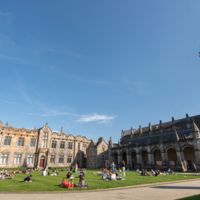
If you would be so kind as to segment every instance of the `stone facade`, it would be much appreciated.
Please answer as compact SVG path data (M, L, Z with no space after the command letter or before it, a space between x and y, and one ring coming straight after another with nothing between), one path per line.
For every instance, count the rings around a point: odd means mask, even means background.
M87 151L88 159L88 167L91 168L99 168L108 167L108 145L105 140L101 137L98 140L98 142L96 144L92 141L88 147Z
M142 128L140 125L138 129L132 128L128 130L124 131L122 130L120 143L114 145L110 139L109 143L109 160L119 164L124 160L128 168L132 169L143 168L149 169L153 168L162 169L166 169L170 168L176 170L186 171L193 170L200 170L200 129L199 131L200 123L200 115L189 117L187 113L185 118L176 120L172 116L172 121L163 123L161 120L158 124L153 125L149 124L149 126Z
M66 134L61 131L60 133L54 132L49 128L47 124L43 127L39 129L28 130L23 128L19 129L7 126L0 124L0 168L11 168L23 166L34 168L59 167L64 167L73 165L78 162L78 166L83 168L88 167L96 167L104 165L105 160L101 159L97 159L101 156L102 152L99 147L103 145L106 152L108 146L103 139L99 140L95 146L94 144L94 149L90 149L93 143L93 142L85 137Z

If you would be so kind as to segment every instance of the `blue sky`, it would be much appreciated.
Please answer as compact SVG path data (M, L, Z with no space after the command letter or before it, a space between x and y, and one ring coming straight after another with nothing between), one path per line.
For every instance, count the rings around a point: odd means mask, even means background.
M62 126L65 132L84 135L94 140L103 135L107 140L111 135L115 141L119 141L121 129L137 128L139 125L146 126L149 122L157 124L160 120L167 121L172 117L181 118L187 113L193 115L199 114L200 108L199 76L200 72L200 59L197 54L200 49L200 0L162 0L128 0L124 1L114 0L88 1L42 0L44 1L34 0L5 1L1 0L0 6L0 119L16 127L39 128L47 122L53 130L60 130Z

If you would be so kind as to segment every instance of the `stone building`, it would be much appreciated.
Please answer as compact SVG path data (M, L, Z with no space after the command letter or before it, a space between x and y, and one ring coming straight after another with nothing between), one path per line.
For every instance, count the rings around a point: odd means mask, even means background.
M88 168L99 168L108 167L109 163L108 162L108 145L105 140L101 137L100 137L97 142L96 145L92 140L87 150L88 162Z
M184 171L193 170L200 170L200 115L189 117L187 113L185 118L176 120L172 116L172 120L164 123L161 120L158 124L152 125L149 122L149 126L145 127L140 126L136 129L122 130L120 142L117 144L113 144L111 140L109 142L109 158L110 162L113 161L118 164L123 160L126 162L127 167L131 169L144 168L149 169L153 168L162 169L168 169L169 167L172 169Z
M79 167L85 168L86 167L99 166L103 165L104 160L100 160L96 159L103 153L99 149L104 143L104 149L101 150L107 150L108 147L102 138L94 148L94 157L90 158L90 154L93 154L87 149L92 146L92 141L84 137L80 136L76 136L69 134L65 134L61 129L61 133L54 132L49 128L47 124L43 127L39 129L34 129L32 130L20 128L22 129L5 126L0 123L0 168L12 168L16 167L23 166L34 168L59 167L63 167L73 165L77 162ZM91 164L96 162L96 165Z

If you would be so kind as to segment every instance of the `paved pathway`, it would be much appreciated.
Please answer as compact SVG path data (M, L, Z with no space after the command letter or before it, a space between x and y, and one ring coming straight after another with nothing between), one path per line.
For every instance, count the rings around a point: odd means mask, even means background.
M180 198L197 194L200 194L200 180L194 180L190 181L186 181L184 182L163 184L151 185L143 187L130 188L110 190L100 191L95 191L73 192L64 192L42 193L0 193L0 200L66 200L120 200L172 200Z

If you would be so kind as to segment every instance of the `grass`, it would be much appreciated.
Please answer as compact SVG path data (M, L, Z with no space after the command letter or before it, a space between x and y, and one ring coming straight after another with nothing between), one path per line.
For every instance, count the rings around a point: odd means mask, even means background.
M145 184L162 182L166 182L191 179L200 178L199 176L181 174L173 175L167 175L165 176L161 175L156 177L150 176L141 176L137 173L132 171L127 172L126 175L126 180L110 181L106 181L101 179L101 178L98 174L97 176L97 171L93 170L88 170L86 173L86 179L85 177L86 182L91 190L96 189L114 188L117 187L131 186ZM33 177L33 182L31 183L27 183L23 182L23 180L26 175L22 174L18 174L15 178L6 180L1 180L0 183L0 192L22 192L57 191L69 191L68 189L60 187L60 183L62 179L62 178L66 176L66 171L60 171L58 176L47 176L43 177L40 172L34 172L32 173ZM78 183L78 175L74 174L75 180L74 178L74 183ZM72 189L69 190L79 190L76 188Z
M196 196L192 196L180 199L181 200L199 200L200 199L200 195L194 195Z

